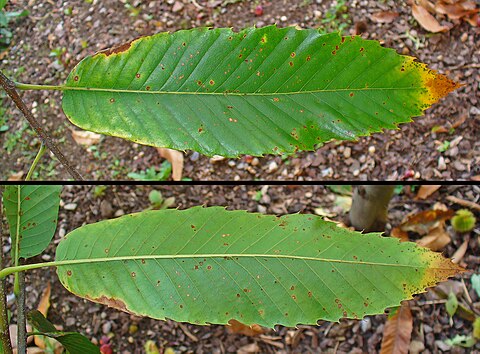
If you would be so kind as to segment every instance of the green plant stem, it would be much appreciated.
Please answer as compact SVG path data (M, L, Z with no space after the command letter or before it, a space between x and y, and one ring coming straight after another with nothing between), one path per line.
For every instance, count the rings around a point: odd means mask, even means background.
M26 90L64 90L65 86L55 85L41 85L29 84L14 82L14 84L17 89Z
M39 161L44 154L46 150L46 146L42 143L36 156L29 170L25 179L25 181L27 181L31 180L31 177Z
M0 337L2 353L7 354L12 354L12 347L10 338L8 318L7 311L6 290L5 285L5 279L1 277L0 282ZM0 186L0 266L3 271L3 249L2 226L3 222L2 213L3 209L2 204L3 187Z
M25 301L25 272L19 272L17 275L19 286L19 294L17 298L17 319L18 335L17 342L18 354L26 354L26 342L27 338L26 331L26 324Z
M37 134L41 140L57 158L75 180L84 180L81 176L69 162L63 154L54 143L52 138L47 133L33 115L21 98L15 88L15 84L0 71L0 83L3 88L23 114L32 128Z

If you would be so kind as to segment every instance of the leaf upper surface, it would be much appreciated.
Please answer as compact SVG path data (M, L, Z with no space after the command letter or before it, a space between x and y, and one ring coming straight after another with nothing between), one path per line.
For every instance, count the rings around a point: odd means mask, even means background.
M394 306L442 280L457 273L461 268L436 253L407 242L401 244L395 239L382 237L378 234L361 234L340 228L313 215L268 216L240 211L228 211L220 207L196 207L186 210L168 210L143 212L80 227L67 235L57 248L56 261L75 261L88 263L59 265L57 271L61 282L70 291L82 297L132 313L160 319L166 318L198 324L215 323L226 324L232 318L247 324L255 323L270 327L279 324L294 326L299 323L314 324L320 319L335 321L342 317L360 318L368 314L382 313L386 307Z
M42 186L28 185L9 185L5 187L3 199L12 240L12 259L27 258L40 254L48 245L53 237L56 229L60 199L60 193L63 186L46 185ZM18 254L16 245L18 242Z
M381 47L378 42L355 37L342 37L337 33L322 35L315 29L304 30L270 26L261 28L248 28L238 33L226 28L216 29L199 28L144 37L86 58L70 73L64 88L63 108L68 118L81 128L128 139L143 144L180 150L192 149L209 156L216 154L231 157L246 154L254 155L292 153L298 150L313 150L317 144L333 139L349 140L388 128L395 128L400 123L411 121L411 117L421 115L428 106L457 87L455 83L408 57L398 55L394 50Z

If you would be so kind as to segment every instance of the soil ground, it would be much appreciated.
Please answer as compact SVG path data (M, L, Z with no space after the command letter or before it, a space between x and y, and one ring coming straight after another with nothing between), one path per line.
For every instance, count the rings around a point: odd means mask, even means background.
M53 268L29 272L27 278L27 303L30 310L37 306L40 295L48 282L52 283L51 307L47 316L53 323L63 325L64 330L78 330L97 343L103 335L112 335L111 342L115 353L140 353L147 340L152 339L163 349L170 347L177 353L249 353L245 346L249 345L262 353L374 353L379 351L387 315L368 316L363 320L343 320L338 323L319 321L319 326L300 326L296 329L277 326L262 337L249 337L239 334L230 334L225 326L200 326L140 318L78 298L69 293L61 286ZM65 234L86 223L92 223L123 214L141 211L149 206L148 195L152 188L161 191L164 197L176 197L173 206L182 209L202 204L208 206L221 205L233 210L243 209L254 212L263 212L280 215L290 213L314 213L319 206L335 220L339 221L345 216L344 210L335 202L336 195L329 189L323 186L198 186L109 186L103 190L93 186L64 186L58 226L53 244L57 243ZM409 301L414 320L412 336L411 353L466 353L480 350L480 343L469 349L445 347L444 341L457 335L470 335L472 328L472 323L455 315L451 326L444 302L434 297L430 290ZM426 200L414 200L415 194L410 186L404 186L392 199L389 209L389 221L386 228L386 235L409 214L431 209L435 203L441 203L454 210L464 208L446 198L453 197L478 203L480 198L480 188L476 186L450 186L443 186ZM480 229L478 225L470 234L457 235L447 221L447 231L453 241L441 251L447 257L451 257L464 240L468 239L468 248L460 264L471 271L456 277L457 281L463 279L474 306L480 311L480 299L473 289L470 280L472 272L478 272L480 263L479 252ZM54 259L54 246L50 245L43 256L36 256L31 262L48 261ZM479 219L479 211L472 210ZM132 325L137 326L138 330L132 331ZM10 310L16 310L12 303ZM9 284L9 294L13 285Z
M460 21L448 32L437 34L428 33L413 19L410 6L404 1L372 1L368 0L332 1L309 0L249 1L234 0L214 1L141 1L137 0L107 1L11 0L7 6L8 10L28 9L31 15L12 24L14 34L12 46L2 56L1 70L18 82L45 84L62 84L73 67L85 56L144 35L201 26L232 27L237 30L254 25L259 27L275 23L279 26L297 25L303 28L326 26L330 31L343 27L345 35L361 31L363 37L380 40L384 46L396 49L400 53L411 55L464 85L411 123L401 125L398 130L390 130L363 138L356 142L329 142L315 152L303 152L287 157L268 155L257 160L247 156L216 162L190 151L186 152L184 177L196 180L314 180L324 179L357 180L413 179L467 180L480 174L479 109L479 28ZM134 144L118 138L103 137L99 143L88 149L76 143L71 136L71 129L75 129L61 111L61 92L27 91L21 95L58 143L64 153L87 180L109 180L128 179L127 174L160 165L162 161L154 148ZM39 142L9 99L3 98L3 104L6 108L3 124L10 126L8 130L0 134L0 146L4 151L0 156L0 178L5 179L17 173L26 174L39 146ZM67 172L48 156L44 156L34 177L38 179L69 179ZM380 11L394 11L400 14L392 23L375 23L371 16ZM321 23L330 9L344 2L346 11L327 24ZM263 15L255 16L255 8L263 5ZM446 133L432 132L441 126Z

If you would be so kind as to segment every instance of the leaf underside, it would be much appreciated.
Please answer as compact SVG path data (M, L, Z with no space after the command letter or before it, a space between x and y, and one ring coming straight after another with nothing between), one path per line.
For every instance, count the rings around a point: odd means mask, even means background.
M9 185L5 187L3 198L6 214L10 229L10 235L12 239L12 259L27 258L35 256L44 251L49 244L53 237L56 229L60 199L60 193L63 186L47 185L42 186L26 185ZM15 244L19 242L17 256ZM17 242L17 227L19 221L18 236Z
M143 144L180 150L194 150L208 156L216 154L231 157L247 154L254 155L291 153L300 150L313 150L316 145L333 139L349 140L388 128L396 128L398 124L411 121L411 117L421 115L425 109L458 86L447 78L431 70L411 57L401 56L391 49L383 48L375 41L364 40L360 37L342 37L337 33L322 35L315 29L302 30L270 26L262 28L248 28L238 33L226 28L217 29L199 28L143 37L119 47L100 52L81 61L70 74L64 87L63 110L72 123L84 129L120 137Z
M138 315L201 324L213 323L225 324L232 318L246 324L255 323L269 327L279 324L290 326L298 324L314 324L320 319L335 321L342 317L359 318L371 314L383 313L385 308L394 306L442 280L459 272L461 268L438 254L410 243L382 237L378 234L362 234L340 228L313 215L297 214L279 217L236 211L227 211L221 207L196 207L186 210L168 210L143 212L80 227L69 234L58 244L56 261L86 260L92 263L61 265L57 267L58 278L68 290L82 297Z

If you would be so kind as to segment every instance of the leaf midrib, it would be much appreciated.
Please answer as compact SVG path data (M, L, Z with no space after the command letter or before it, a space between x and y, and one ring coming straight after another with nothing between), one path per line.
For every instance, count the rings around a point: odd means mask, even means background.
M149 94L154 94L165 95L169 94L174 95L187 95L232 96L272 96L293 95L308 94L332 92L342 92L346 91L350 92L367 91L378 91L387 90L391 91L400 90L411 90L424 89L424 87L418 86L407 87L369 88L345 88L321 90L300 91L288 92L266 92L262 93L252 92L190 92L182 91L184 92L172 91L154 91L140 90L118 89L106 88L84 87L58 86L57 89L63 91L96 91L101 92L124 93Z
M339 263L359 265L387 266L392 267L420 268L422 265L416 265L400 264L377 262L368 262L355 260L355 261L336 259L323 258L302 256L284 255L258 254L180 254L174 255L145 255L123 256L96 258L73 259L51 262L55 266L73 265L77 264L110 262L114 261L135 260L160 259L170 259L193 258L267 258L292 259L308 261L314 261L332 263Z

